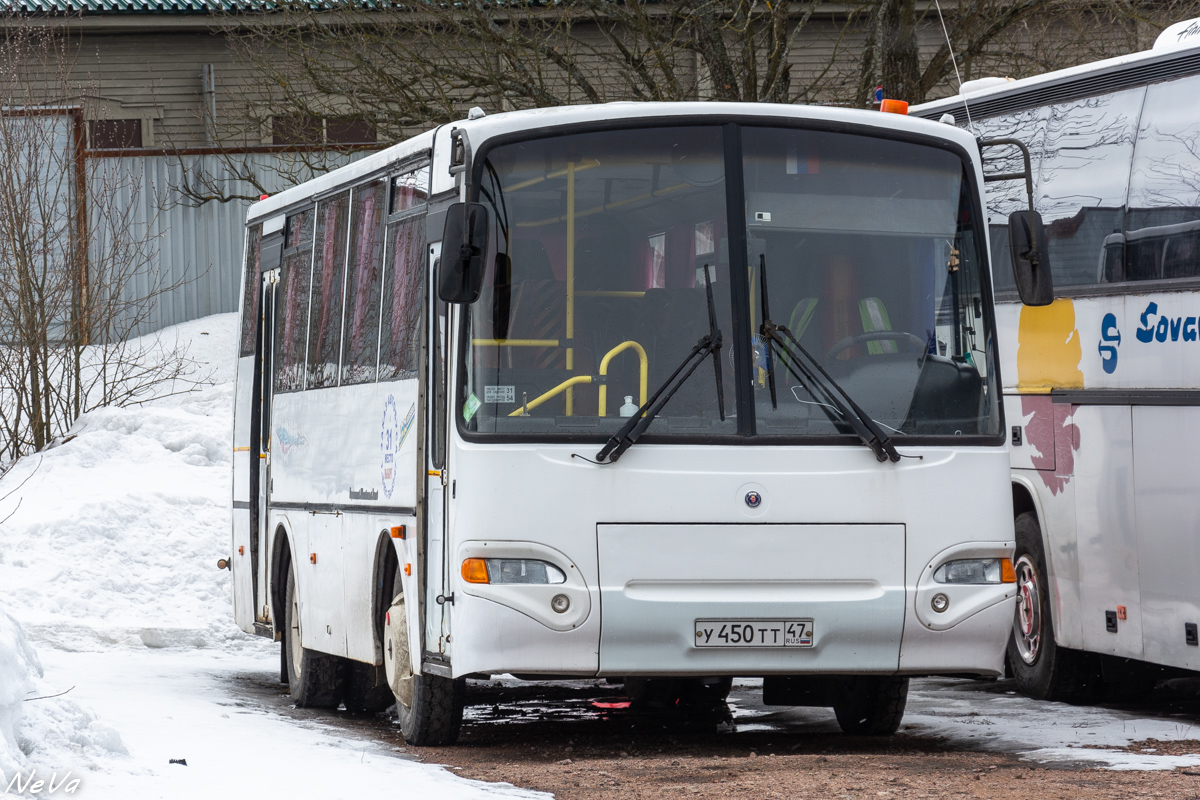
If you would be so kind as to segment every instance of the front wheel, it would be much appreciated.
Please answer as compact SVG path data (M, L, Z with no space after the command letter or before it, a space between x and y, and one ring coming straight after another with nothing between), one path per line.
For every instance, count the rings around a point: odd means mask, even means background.
M1099 687L1098 669L1088 654L1059 646L1055 640L1050 605L1045 556L1039 522L1034 512L1024 512L1015 519L1016 542L1015 565L1018 598L1013 627L1007 650L1009 666L1018 688L1024 694L1035 699L1065 701L1087 700Z
M849 679L835 690L834 711L841 730L848 735L887 736L894 734L899 728L906 706L910 678L890 676L859 676Z
M293 572L289 568L286 585L286 603L285 654L289 693L298 708L337 708L340 703L342 691L338 657L302 647L300 610Z
M452 679L428 674L416 675L412 670L405 603L400 576L396 575L393 587L393 600L387 612L385 623L384 661L387 678L396 702L396 706L401 732L406 742L415 746L432 746L452 744L456 741L461 725L465 700L465 679Z

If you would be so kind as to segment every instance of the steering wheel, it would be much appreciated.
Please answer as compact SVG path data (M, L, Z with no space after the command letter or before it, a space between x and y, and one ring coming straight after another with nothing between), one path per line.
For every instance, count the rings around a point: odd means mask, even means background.
M844 338L833 345L826 355L826 360L830 360L845 350L855 345L866 342L882 340L905 340L916 345L923 353L927 347L927 342L914 334L904 331L872 331Z

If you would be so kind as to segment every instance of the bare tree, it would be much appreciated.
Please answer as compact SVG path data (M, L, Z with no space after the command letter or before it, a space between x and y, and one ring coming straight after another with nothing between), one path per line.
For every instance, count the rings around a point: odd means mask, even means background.
M211 137L225 149L221 175L192 175L181 191L194 202L231 199L224 182L232 178L265 193L344 163L357 145L327 135L334 129L370 129L372 141L391 142L461 116L473 105L492 111L626 100L720 100L870 107L878 85L888 97L918 102L957 91L958 81L989 74L1020 77L1145 47L1163 25L1200 10L1200 0L952 0L854 0L836 5L815 0L775 3L758 0L663 0L654 3L605 0L560 0L554 3L475 0L413 4L286 0L260 13L232 13L220 25L250 78L224 88L228 106L246 115L209 121ZM237 152L265 141L294 147L267 167Z
M6 165L0 172L0 465L46 447L65 432L81 413L102 404L123 404L188 387L190 369L184 353L151 337L134 338L132 334L151 312L158 295L167 290L152 268L156 242L137 215L140 176L84 158L83 119L79 108L46 102L48 98L69 98L70 42L52 27L31 27L9 18L0 45L0 161Z

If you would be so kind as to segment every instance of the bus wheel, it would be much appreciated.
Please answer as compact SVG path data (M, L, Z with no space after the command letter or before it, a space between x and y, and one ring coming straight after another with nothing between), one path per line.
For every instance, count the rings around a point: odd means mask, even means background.
M899 728L906 707L909 684L909 678L890 676L857 676L849 679L835 690L834 710L839 726L846 735L888 736L894 734Z
M394 582L393 599L385 620L384 662L388 683L395 698L401 732L406 742L415 746L432 746L452 744L457 738L462 723L465 695L465 680L445 678L427 674L413 675L410 657L405 602L398 574Z
M361 662L345 659L343 665L345 672L345 695L344 702L348 711L375 713L383 711L394 704L395 700L387 673L386 664L378 666ZM391 582L393 598L401 593L397 565L392 561L383 579ZM379 614L375 621L374 631L383 633L383 645L386 651L387 641L388 608L386 606Z
M1087 654L1058 646L1054 637L1040 526L1034 512L1024 512L1015 519L1016 539L1015 565L1018 599L1013 628L1007 650L1008 662L1018 688L1023 694L1036 699L1064 701L1085 699L1099 684L1098 672L1091 664Z
M341 692L338 657L308 649L302 646L298 600L293 573L289 569L286 586L287 595L285 643L290 695L298 708L338 708Z

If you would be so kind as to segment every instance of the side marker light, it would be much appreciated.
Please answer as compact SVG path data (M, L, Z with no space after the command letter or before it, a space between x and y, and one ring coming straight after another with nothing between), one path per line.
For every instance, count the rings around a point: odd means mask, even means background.
M407 576L411 576L411 563L406 563L404 567L404 574Z
M315 552L310 554L310 563L315 565L317 562L317 555Z
M1001 583L1016 583L1015 569L1012 560L1007 557L1001 560Z
M391 538L404 540L406 537L406 525L398 525L400 526L395 526L390 529L390 534Z

